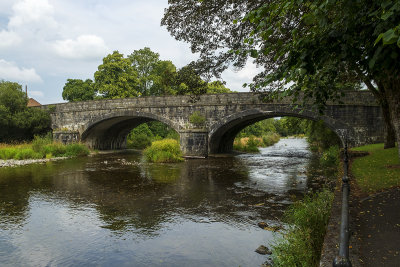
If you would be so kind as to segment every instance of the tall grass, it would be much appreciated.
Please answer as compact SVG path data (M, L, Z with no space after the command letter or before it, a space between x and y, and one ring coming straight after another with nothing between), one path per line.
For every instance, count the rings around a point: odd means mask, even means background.
M326 189L318 193L306 196L303 200L295 203L285 212L284 221L291 226L284 234L284 235L276 240L272 247L272 258L274 266L280 267L315 266L319 266L320 255L323 242L329 217L334 194Z
M261 137L257 137L253 136L247 137L237 138L234 140L233 149L239 151L254 153L258 153L259 151L258 147L267 147L273 145L278 142L280 138L279 134L271 132L266 134Z
M0 159L4 160L13 159L21 160L28 159L37 159L59 157L69 157L84 156L89 154L89 150L84 144L76 143L65 145L57 142L53 142L51 135L46 135L48 136L42 137L36 136L31 144L9 145L2 144L0 147Z
M178 162L183 161L182 152L181 152L179 144L177 140L171 139L162 139L164 140L156 141L152 142L152 145L144 150L144 154L147 160L151 162L161 163L162 162Z

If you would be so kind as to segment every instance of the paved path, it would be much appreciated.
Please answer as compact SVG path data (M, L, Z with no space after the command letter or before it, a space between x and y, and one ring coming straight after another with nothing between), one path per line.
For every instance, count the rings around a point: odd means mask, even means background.
M358 243L359 251L358 259L361 266L370 267L368 266L391 267L400 267L400 186L365 198L354 196L352 201L354 205L352 210L354 223L354 228L355 232L352 238L356 239L355 242Z

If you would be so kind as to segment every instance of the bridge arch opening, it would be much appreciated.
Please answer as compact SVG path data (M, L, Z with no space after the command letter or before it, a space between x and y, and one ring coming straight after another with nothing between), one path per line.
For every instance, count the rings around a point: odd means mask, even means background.
M133 130L138 127L143 131L143 136L147 135L151 139L154 131L157 135L157 127L159 132L172 132L171 137L179 137L176 125L167 119L151 114L145 114L141 113L140 115L134 114L110 114L106 117L96 118L85 125L85 130L81 135L81 141L87 144L90 148L102 150L109 150L124 149L128 148L128 136L133 143L141 142L138 140L136 135L141 132ZM132 148L143 148L141 147L137 147L133 144Z
M316 122L321 128L321 124L329 130L329 132L333 132L332 136L336 140L331 143L336 143L340 146L343 146L344 142L343 133L342 134L343 129L347 129L347 127L329 118L316 116L311 116L308 114L276 113L269 113L257 111L258 112L252 112L248 114L237 114L218 123L213 126L209 134L209 154L231 153L234 149L233 148L235 139L241 131L247 127L268 119L281 118L294 118Z

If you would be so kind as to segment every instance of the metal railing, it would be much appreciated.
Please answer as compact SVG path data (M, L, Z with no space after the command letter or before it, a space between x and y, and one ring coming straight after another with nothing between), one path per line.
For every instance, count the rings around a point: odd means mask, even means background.
M342 180L342 204L341 217L340 234L339 253L335 258L333 262L333 267L351 267L352 265L349 256L349 199L350 187L348 175L349 163L348 152L347 139L344 146L344 174Z

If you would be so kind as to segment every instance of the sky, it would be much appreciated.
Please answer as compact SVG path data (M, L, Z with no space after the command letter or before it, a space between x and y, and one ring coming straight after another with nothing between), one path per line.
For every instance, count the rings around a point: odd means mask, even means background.
M170 60L179 68L198 58L198 55L191 53L189 44L176 41L160 23L164 10L167 6L167 0L55 0L0 0L0 80L13 81L28 86L28 95L42 104L47 104L64 102L62 98L62 91L67 79L93 79L93 75L105 56L117 50L126 56L136 50L148 47L153 51L159 53L161 60ZM256 66L249 63L244 69L239 72L229 69L223 73L222 77L226 82L227 87L235 91L249 91L241 86L249 82L257 72Z

